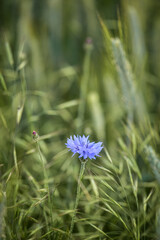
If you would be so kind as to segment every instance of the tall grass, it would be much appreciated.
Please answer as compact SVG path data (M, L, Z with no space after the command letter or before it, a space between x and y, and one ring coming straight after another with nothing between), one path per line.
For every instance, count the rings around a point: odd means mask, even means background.
M159 81L160 73L158 65L160 56L159 49L159 4L148 0L142 1L135 0L130 3L123 1L50 1L2 1L2 12L0 46L0 183L0 239L9 240L13 239L22 240L52 239L59 240L68 239L73 214L76 210L72 238L76 240L84 239L150 240L160 239L160 210L159 191L160 173L159 146L160 142L159 133ZM82 182L78 181L80 163L76 156L72 158L65 146L66 138L73 134L81 134L90 135L90 139L94 141L103 141L104 148L100 158L87 162ZM74 209L77 184L80 192L78 210ZM39 135L38 142L34 141L32 134L34 129Z

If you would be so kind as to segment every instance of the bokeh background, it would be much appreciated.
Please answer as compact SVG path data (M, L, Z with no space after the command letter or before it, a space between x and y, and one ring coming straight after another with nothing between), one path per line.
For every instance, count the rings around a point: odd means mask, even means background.
M67 239L75 198L78 175L80 164L76 155L72 158L65 146L66 138L73 134L90 135L91 141L102 141L104 146L101 157L95 161L88 161L81 190L81 200L72 239L119 239L125 239L148 240L160 238L160 208L159 195L160 173L159 147L160 87L160 2L155 0L136 0L132 1L108 0L2 0L0 8L0 179L0 239ZM43 165L35 142L32 138L33 129L39 134L39 145L45 165L46 177L43 173Z

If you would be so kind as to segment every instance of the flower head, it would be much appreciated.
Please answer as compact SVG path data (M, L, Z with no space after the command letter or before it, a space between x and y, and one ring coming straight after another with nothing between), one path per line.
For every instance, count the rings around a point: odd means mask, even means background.
M74 156L77 152L79 154L79 158L88 159L86 158L95 159L98 155L100 158L99 154L103 147L101 146L102 144L102 142L94 143L96 142L91 142L88 140L89 136L85 137L84 134L82 137L77 135L77 138L74 134L74 137L70 136L71 137L67 139L66 147L67 146L73 153Z
M32 132L33 138L36 142L37 141L39 137L38 133L35 131Z
M32 133L35 137L37 133L36 132L36 131L33 131Z

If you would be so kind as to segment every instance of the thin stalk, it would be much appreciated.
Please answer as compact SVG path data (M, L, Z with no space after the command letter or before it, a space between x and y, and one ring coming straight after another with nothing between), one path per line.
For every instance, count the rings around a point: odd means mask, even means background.
M39 142L37 140L36 144L37 142L37 147L40 159L42 163L43 169L44 181L44 185L48 192L49 186L48 188L48 183L46 182L48 178L45 166L45 162L40 148Z
M51 212L51 219L53 223L52 208L50 193L48 183L48 177L47 172L45 166L45 161L42 154L38 140L36 142L39 156L42 163L43 170L44 180L44 186L47 191L48 195L48 202ZM47 225L47 229L49 233L49 223L47 219L47 217L44 209L44 214Z
M80 197L80 190L81 180L82 180L85 169L85 165L87 161L81 161L81 166L78 179L77 190L76 198L75 203L74 211L71 222L69 234L69 239L73 238L72 237L72 234L74 226L76 214L79 201Z
M43 166L43 170L44 180L44 186L46 190L47 188L49 203L51 208L51 201L49 188L48 183L48 177L45 165L45 163L40 147L39 143L37 140L37 145L39 156Z

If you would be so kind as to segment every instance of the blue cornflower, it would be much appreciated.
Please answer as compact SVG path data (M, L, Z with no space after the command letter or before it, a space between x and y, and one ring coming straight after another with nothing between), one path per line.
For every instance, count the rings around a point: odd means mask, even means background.
M77 135L77 138L74 134L74 137L70 136L71 137L67 139L66 147L67 146L73 153L74 156L77 152L79 154L79 158L88 159L86 158L95 159L98 155L100 158L99 154L103 147L101 146L102 144L102 142L94 143L96 142L91 142L88 140L89 136L85 137L84 134L82 137Z

